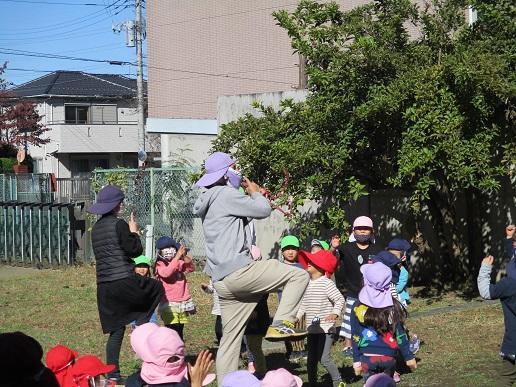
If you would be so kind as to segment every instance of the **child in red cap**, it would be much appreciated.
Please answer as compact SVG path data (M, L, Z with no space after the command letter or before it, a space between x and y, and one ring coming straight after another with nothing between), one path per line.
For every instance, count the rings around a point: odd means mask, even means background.
M60 387L66 387L70 385L71 371L72 367L77 359L78 353L75 351L63 345L59 344L54 347L50 349L47 353L45 360L47 366L55 375Z
M100 387L101 385L100 376L111 372L115 369L116 365L106 365L97 357L93 355L84 355L76 361L71 370L71 384L66 385L72 387ZM110 384L103 384L106 386L115 387L117 382L109 380Z
M321 250L313 254L300 250L298 258L300 263L306 270L310 276L310 281L302 300L297 316L299 318L306 314L307 328L307 348L308 352L307 371L310 386L315 386L317 382L317 366L319 362L328 370L333 382L333 386L339 387L344 385L337 367L331 358L330 353L335 327L335 322L344 307L345 299L330 278L337 265L336 257L329 250Z

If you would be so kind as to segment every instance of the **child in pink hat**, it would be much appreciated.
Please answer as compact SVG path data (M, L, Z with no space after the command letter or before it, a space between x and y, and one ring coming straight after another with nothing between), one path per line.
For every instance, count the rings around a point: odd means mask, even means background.
M392 377L394 373L396 364L395 356L396 352L400 351L408 367L413 369L417 367L414 355L410 350L407 336L403 328L405 313L400 303L392 297L390 286L392 275L391 269L379 261L375 263L363 265L360 269L364 279L364 285L360 291L358 297L359 302L354 307L351 314L351 329L353 340L353 365L356 375L363 375L366 382L371 375L383 372Z
M137 327L131 334L131 344L133 349L143 362L140 374L141 379L150 387L159 385L161 387L198 387L205 386L211 383L215 378L215 374L209 374L208 371L213 362L211 355L208 351L202 351L197 358L196 365L192 368L185 360L184 344L177 332L165 327L160 327L152 323L148 323Z
M369 259L381 251L380 247L374 243L374 227L372 219L366 216L359 216L353 221L352 232L348 241L341 245L339 236L334 236L331 241L331 249L338 258L338 265L335 276L337 286L346 299L342 324L339 334L344 340L343 356L348 357L352 356L351 329L350 319L352 309L357 300L362 281L361 266L368 263Z

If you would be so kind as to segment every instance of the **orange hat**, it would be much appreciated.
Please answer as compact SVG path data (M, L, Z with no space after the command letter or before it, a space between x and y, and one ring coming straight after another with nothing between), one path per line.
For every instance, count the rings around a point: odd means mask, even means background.
M335 256L331 251L325 250L321 250L313 254L309 252L301 250L298 256L298 260L305 269L309 263L325 271L326 277L330 278L332 273L336 270L337 264L337 260Z

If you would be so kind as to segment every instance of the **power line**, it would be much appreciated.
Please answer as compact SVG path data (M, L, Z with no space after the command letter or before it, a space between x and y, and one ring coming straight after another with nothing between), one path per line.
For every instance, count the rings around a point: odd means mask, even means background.
M57 59L79 61L102 63L121 65L126 64L134 65L134 63L123 61L114 60L100 59L85 58L69 56L28 51L23 50L19 50L4 48L0 47L0 53L9 55L24 56L45 58L52 59Z
M105 10L109 10L112 6L113 7L117 8L123 5L126 5L127 1L122 4L117 5L121 0L116 0L111 4L106 6L106 9L102 9L88 14L62 22L44 26L38 27L26 28L19 30L15 32L1 32L1 35L16 35L35 34L50 31L55 31L56 29L60 29L65 28L71 25L75 26L83 23L87 21L92 20L103 14ZM32 31L30 32L22 32L24 31Z
M80 3L58 2L42 1L20 0L0 0L0 2L22 3L33 4L57 5L78 6L100 6L105 7L105 4L93 3Z
M11 55L35 57L79 61L102 63L121 65L129 65L136 66L136 64L131 62L125 61L85 58L61 55L52 54L29 51L9 49L0 47L0 53ZM291 85L291 82L279 81L274 80L237 76L224 73L213 73L198 71L173 68L168 68L156 66L149 66L147 65L143 67L161 70L198 75L202 75L206 76L223 78L238 79L255 81L278 84L286 84Z
M145 67L154 69L184 73L207 76L216 77L236 79L256 81L279 84L286 84L291 85L291 82L278 81L266 79L253 78L247 77L233 76L228 73L211 73L198 71L178 69L174 68L167 68L156 66L152 66L146 65Z
M0 38L0 40L5 41L19 41L36 40L40 41L44 39L48 41L47 39L52 38L56 36L60 37L54 40L60 40L75 37L75 35L84 36L84 28L92 26L106 20L111 19L111 16L107 16L92 23L83 26L77 27L67 31L60 32L56 34L35 36L35 37L8 38ZM118 14L130 6L125 5L115 13Z

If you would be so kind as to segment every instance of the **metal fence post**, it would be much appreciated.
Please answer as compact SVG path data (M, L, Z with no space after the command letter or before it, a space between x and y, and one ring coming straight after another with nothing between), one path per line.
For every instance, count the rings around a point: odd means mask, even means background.
M150 168L150 196L151 194L150 203L151 207L150 208L150 222L153 227L155 227L155 194L154 173L154 168Z

